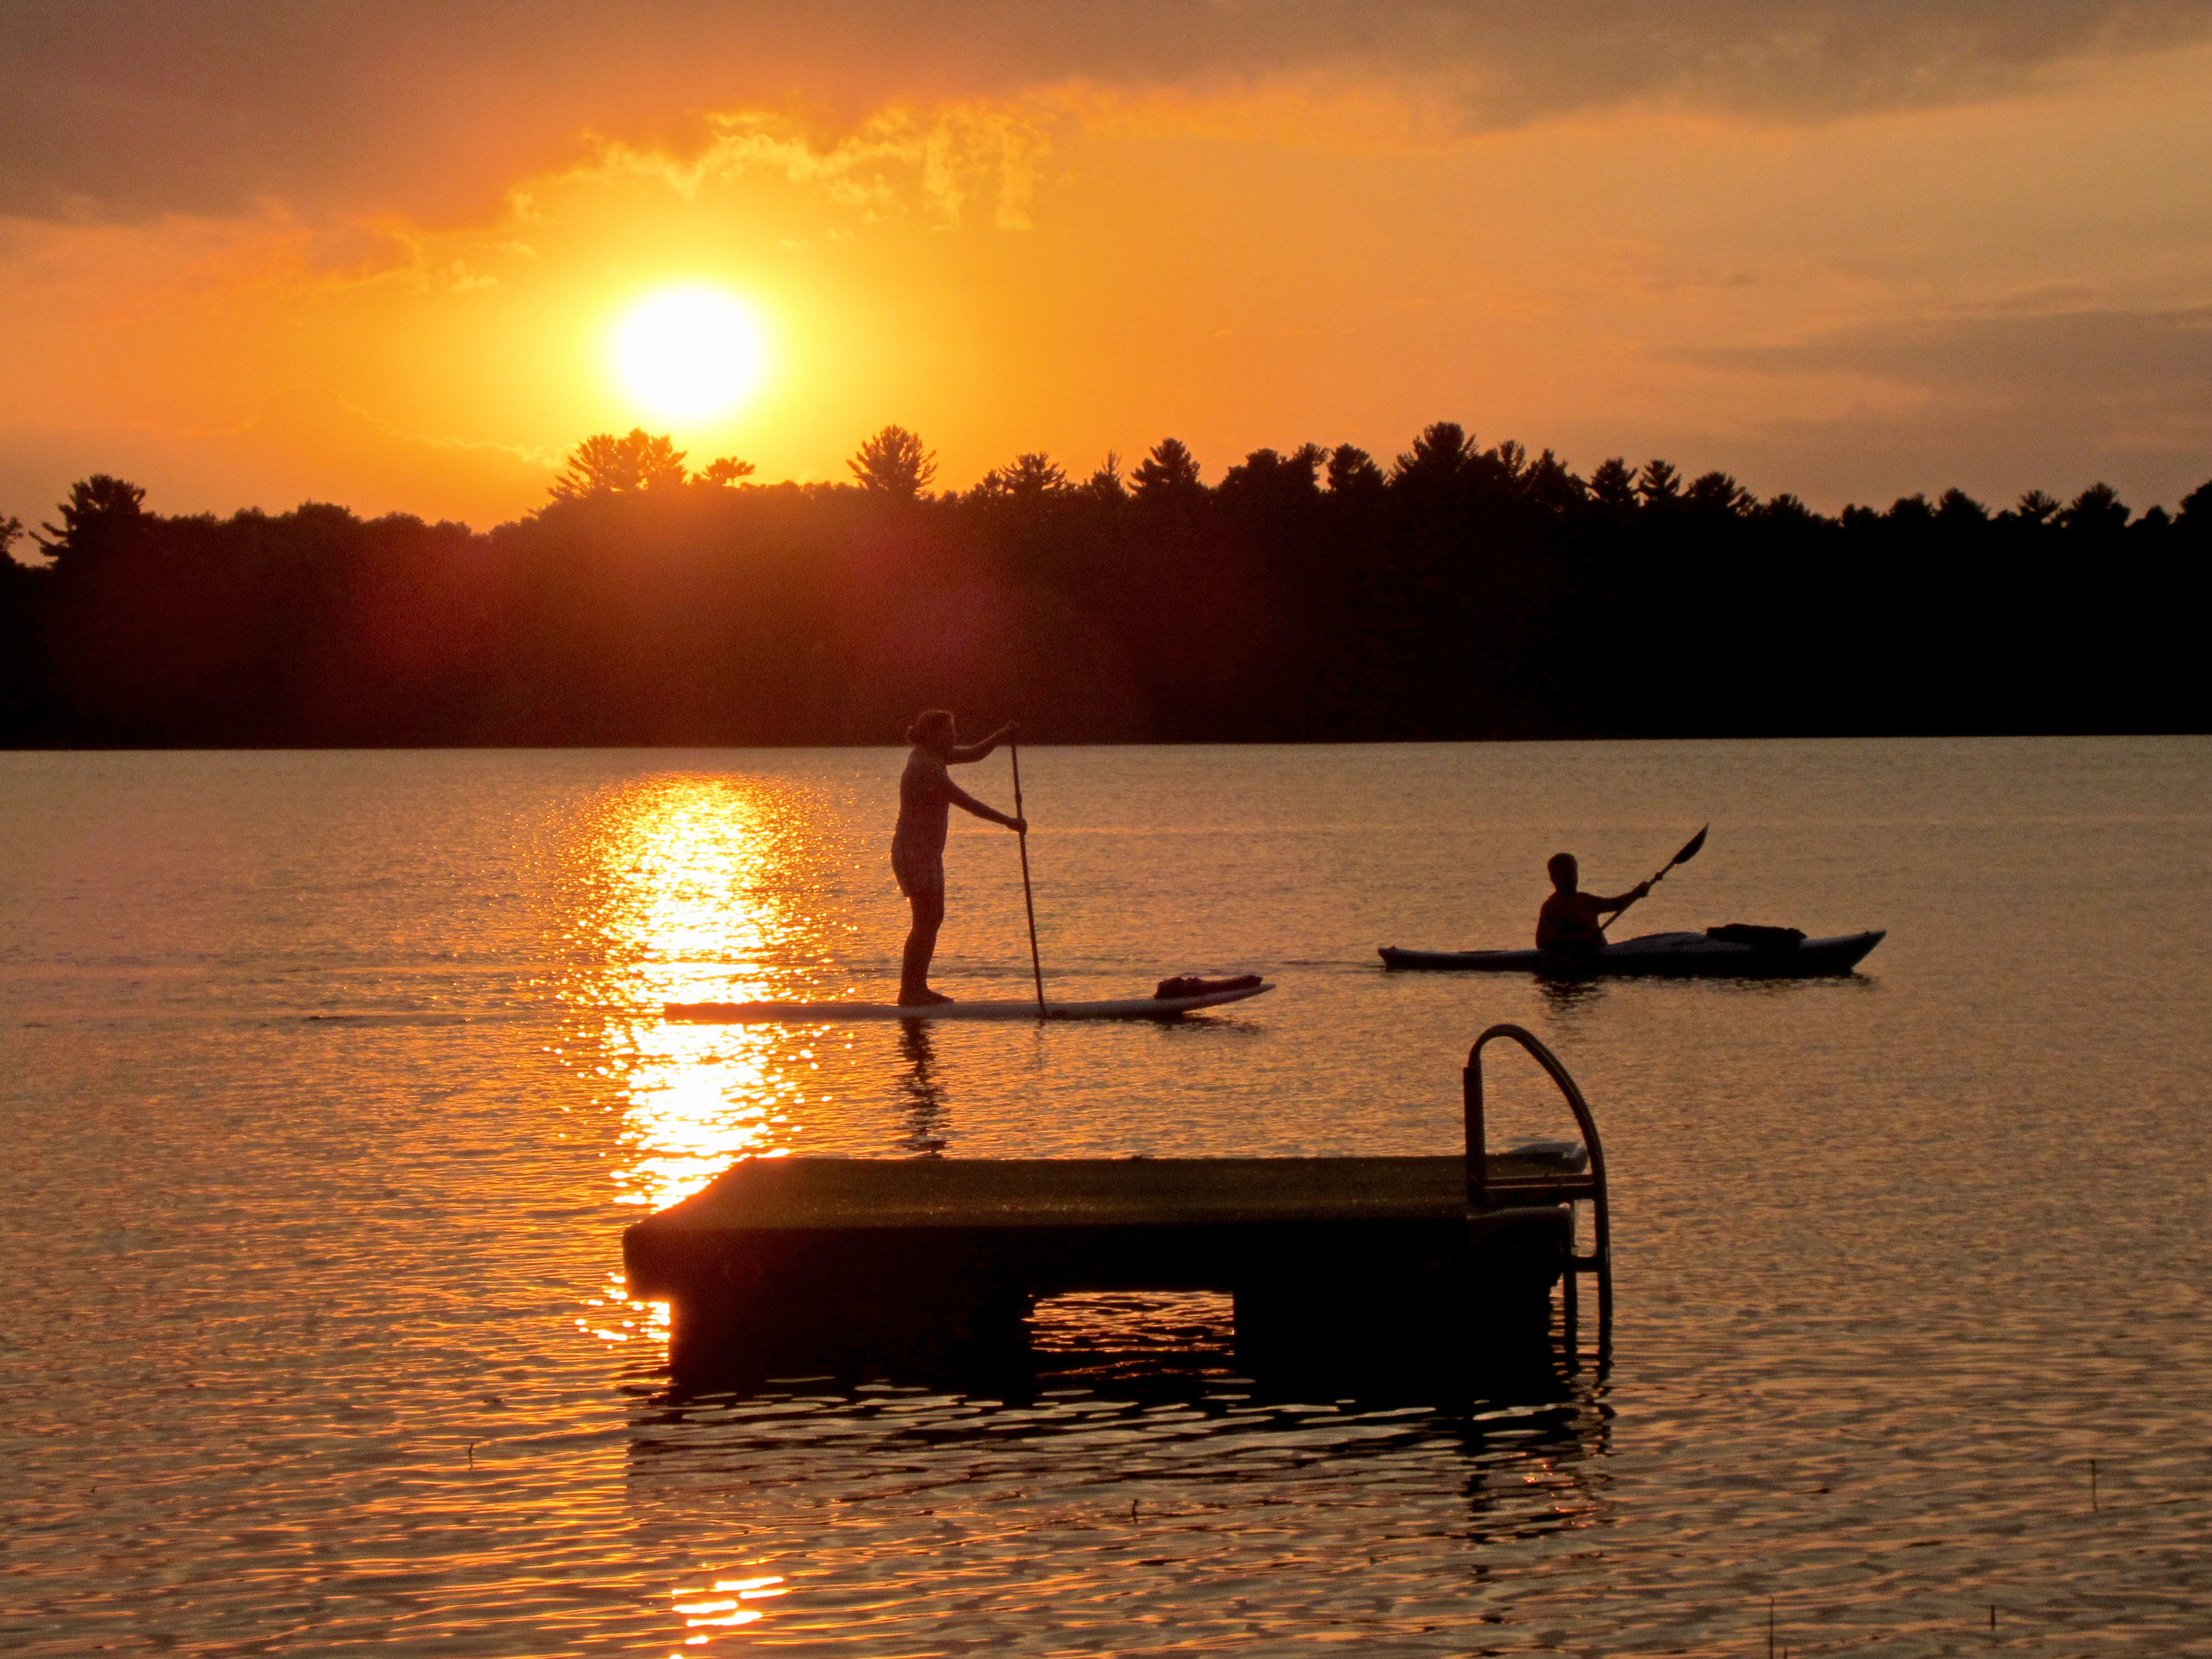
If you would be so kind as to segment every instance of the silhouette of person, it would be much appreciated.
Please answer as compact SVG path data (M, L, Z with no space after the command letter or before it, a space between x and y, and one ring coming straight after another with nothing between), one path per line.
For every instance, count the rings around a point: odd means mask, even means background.
M927 987L928 973L944 912L945 889L942 854L949 829L949 810L952 805L1019 833L1026 832L1026 820L1002 813L962 791L949 778L948 765L981 761L1018 730L1010 723L976 745L960 746L953 715L933 709L919 714L905 735L914 746L901 778L899 816L890 853L895 875L911 908L912 922L904 948L899 1004L913 1008L954 1001Z
M1604 898L1578 890L1578 864L1573 855L1563 852L1554 855L1547 864L1555 891L1545 900L1540 910L1535 940L1537 949L1567 963L1588 957L1606 942L1600 918L1617 911L1649 893L1648 881L1618 896Z

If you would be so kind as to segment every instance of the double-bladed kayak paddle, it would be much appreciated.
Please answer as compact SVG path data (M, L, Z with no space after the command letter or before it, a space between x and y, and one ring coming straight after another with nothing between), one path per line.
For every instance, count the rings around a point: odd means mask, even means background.
M1694 834L1668 863L1661 867L1645 886L1655 886L1673 868L1688 862L1699 853L1705 843L1709 827L1709 823ZM1637 901L1632 898L1607 921L1600 926L1601 933L1614 923Z

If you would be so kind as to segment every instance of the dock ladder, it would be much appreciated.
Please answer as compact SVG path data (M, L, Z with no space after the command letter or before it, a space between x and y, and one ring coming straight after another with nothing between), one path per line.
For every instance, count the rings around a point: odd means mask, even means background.
M1506 1210L1566 1206L1569 1210L1562 1275L1565 1350L1570 1363L1578 1363L1578 1279L1586 1273L1596 1276L1599 1299L1599 1363L1603 1367L1610 1359L1613 1292L1607 1179L1601 1143L1591 1111L1578 1085L1551 1050L1529 1031L1517 1025L1501 1022L1486 1029L1472 1044L1463 1072L1466 1180L1471 1218ZM1509 1039L1525 1049L1559 1087L1574 1116L1589 1156L1586 1170L1529 1177L1491 1178L1487 1171L1481 1056L1486 1046L1500 1038ZM1586 1256L1576 1249L1575 1206L1586 1202L1592 1209L1593 1250Z

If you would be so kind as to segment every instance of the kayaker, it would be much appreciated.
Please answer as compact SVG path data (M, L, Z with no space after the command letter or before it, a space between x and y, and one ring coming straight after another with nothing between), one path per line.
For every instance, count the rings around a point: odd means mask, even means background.
M1591 955L1606 942L1600 919L1647 895L1651 886L1647 881L1617 897L1604 898L1578 890L1578 863L1573 855L1563 852L1552 856L1547 865L1555 889L1540 907L1535 941L1538 950L1567 959Z
M900 810L891 849L891 863L900 888L910 904L912 922L904 948L899 1005L918 1007L946 1003L955 999L929 989L927 977L944 911L945 890L942 855L949 828L949 810L952 805L1021 833L1026 831L1025 820L1001 812L962 791L949 777L948 765L981 761L1018 731L1010 722L978 744L961 746L952 714L933 709L919 714L905 735L914 746L900 780Z

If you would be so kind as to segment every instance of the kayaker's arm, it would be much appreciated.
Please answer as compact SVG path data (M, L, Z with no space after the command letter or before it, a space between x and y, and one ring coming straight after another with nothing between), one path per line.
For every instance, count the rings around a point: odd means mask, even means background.
M1596 907L1600 912L1617 912L1632 903L1647 895L1651 884L1647 880L1627 893L1614 898L1594 900Z

